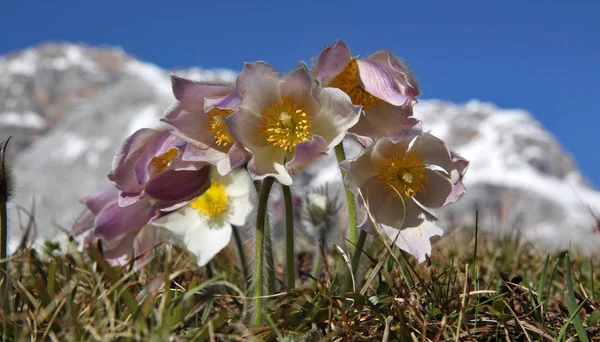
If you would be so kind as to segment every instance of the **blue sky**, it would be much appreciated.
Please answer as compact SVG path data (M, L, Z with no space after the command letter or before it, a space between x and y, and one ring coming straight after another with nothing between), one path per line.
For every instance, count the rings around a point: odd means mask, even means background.
M596 102L600 97L600 1L420 1L231 1L191 1L187 2L145 1L108 1L12 1L3 3L0 13L0 54L19 49L47 40L59 40L121 46L129 53L165 68L199 66L205 68L221 67L240 70L244 61L266 60L282 71L291 70L299 60L309 61L324 46L339 38L346 41L354 53L365 55L382 48L389 49L406 59L420 81L423 97L463 102L473 98L496 103L499 107L527 109L551 131L575 158L585 176L600 186L600 157L597 131L600 121Z

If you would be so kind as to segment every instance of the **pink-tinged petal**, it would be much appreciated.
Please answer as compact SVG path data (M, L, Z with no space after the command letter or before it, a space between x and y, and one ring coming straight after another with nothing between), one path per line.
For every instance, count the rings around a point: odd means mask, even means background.
M451 159L450 152L443 141L428 133L417 136L410 150L416 153L421 160L427 165L436 165L441 167L449 173L454 168L454 164Z
M207 113L211 110L215 108L223 109L227 109L235 111L241 103L241 99L239 97L236 93L233 93L218 97L210 98L206 98L204 105L204 112Z
M207 97L213 97L222 96L234 92L234 88L226 85L212 84L205 84L192 81L175 75L171 75L171 80L174 97L183 105L186 110L193 111L203 111L204 107L204 99Z
M296 103L301 104L308 108L309 108L309 115L315 116L314 111L318 110L318 104L312 95L312 86L309 73L304 64L300 64L299 66L284 78L280 85L280 91L281 97L291 97Z
M246 63L244 68L238 77L236 83L236 89L238 94L242 100L242 105L257 113L268 108L273 104L278 102L281 98L279 87L282 79L281 75L271 66L264 62L260 61L253 63Z
M135 177L134 168L138 158L146 146L148 142L156 136L160 132L150 129L140 129L126 139L120 147L113 160L112 169L108 176L108 177L117 187L119 189L127 193L138 193L142 191L142 187L138 183Z
M131 260L134 254L134 249L133 242L135 238L135 234L128 234L119 239L113 240L101 240L102 245L103 255L104 259L113 267L118 266L124 266L128 264Z
M441 206L444 206L448 204L456 202L466 191L464 185L462 181L462 176L460 176L457 170L453 170L451 173L451 180L453 183L452 190L448 196L447 197L443 205Z
M120 192L119 195L118 199L118 203L120 207L125 207L130 205L138 201L142 196L142 192L132 193Z
M347 45L342 40L338 40L331 46L326 46L323 51L319 55L316 64L317 76L317 81L321 87L326 87L329 80L342 72L351 59L351 52Z
M256 113L247 108L240 106L238 110L232 114L226 117L226 123L230 134L232 138L251 151L256 147L263 147L268 145L266 139L261 136L261 118L260 113Z
M151 249L156 245L157 239L157 228L151 225L146 225L137 233L133 243L134 250L135 256L134 256L137 260L137 264L138 264L148 259L152 256ZM138 259L137 259L140 254L144 254Z
M161 155L173 148L177 148L179 156L180 156L186 143L184 140L167 131L163 131L156 135L153 139L148 142L146 146L138 157L134 170L138 184L143 184L149 181L150 177L158 172L151 163L153 158Z
M465 174L467 170L469 165L469 161L468 161L458 154L456 152L450 151L450 155L455 168L457 171L461 179L464 174Z
M453 185L448 175L438 171L428 169L426 170L427 178L427 183L424 192L416 193L415 199L424 206L430 208L437 208L443 206L452 190Z
M257 180L261 180L271 176L277 179L281 184L288 185L292 185L292 180L291 176L284 165L286 155L286 151L280 148L268 145L264 147L257 148L253 151L253 156L248 165L248 169L251 174L253 179Z
M241 166L251 159L251 155L240 143L235 143L232 147L228 152L228 157L230 161L230 167L233 169ZM224 173L218 172L222 175Z
M386 102L381 102L373 107L368 109L365 115L361 116L359 122L350 129L351 132L361 136L371 138L377 140L386 137L403 134L408 130L420 129L420 121L412 116L412 107L393 106Z
M397 84L385 68L377 64L364 60L357 60L360 80L365 90L374 96L396 106L402 106L408 103L411 98L402 93L398 88Z
M336 88L325 88L320 91L320 97L321 107L319 112L314 118L312 127L316 135L322 136L325 140L329 148L333 148L342 141L347 131L358 122L360 117L361 107L353 105L348 95L341 90Z
M194 162L198 163L201 162L208 163L213 165L217 165L221 161L228 158L226 153L204 145L204 146L188 144L183 152L182 161L187 162Z
M393 54L387 51L377 51L365 60L370 61L382 66L395 78L402 93L413 98L419 95L419 90L418 83L413 74L403 61Z
M112 187L107 189L88 196L84 199L84 203L93 215L97 215L101 210L109 204L116 201L118 197L118 190Z
M431 256L431 243L430 239L435 236L443 236L443 230L431 222L426 220L420 226L402 229L400 231L391 227L383 227L386 234L390 239L394 240L399 232L400 234L396 240L396 244L398 247L414 256L418 263L424 262L429 254Z
M121 238L125 235L138 230L148 223L150 205L148 201L139 201L126 207L120 207L116 201L107 206L97 214L95 221L95 235L99 238L107 240L113 240Z
M293 159L285 164L286 168L292 173L295 173L300 171L310 164L315 160L320 157L322 153L327 147L327 142L321 137L317 135L313 135L312 139L308 141L297 144L295 148Z
M167 170L161 173L151 180L145 187L145 194L154 199L165 201L184 201L189 199L192 195L196 194L198 190L203 188L210 183L209 178L209 168L205 167L198 171L179 171Z
M177 134L193 142L200 142L209 145L213 145L215 142L214 133L210 132L211 117L206 114L202 111L190 111L184 110L183 104L179 103L170 107L166 112L166 116L160 120L167 124Z

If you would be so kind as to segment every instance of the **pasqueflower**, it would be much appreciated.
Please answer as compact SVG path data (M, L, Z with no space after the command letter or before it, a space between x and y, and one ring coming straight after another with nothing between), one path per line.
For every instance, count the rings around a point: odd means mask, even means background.
M151 129L140 129L125 140L115 157L113 161L113 167L108 177L116 186L119 190L119 206L127 206L142 200L150 200L153 205L153 209L151 213L153 219L159 217L162 213L174 210L184 205L190 200L202 194L208 187L209 164L200 162L187 162L182 160L182 156L188 144L185 140L167 131L159 131Z
M248 173L242 169L233 170L223 177L213 169L210 176L211 187L200 196L194 199L183 207L155 221L154 225L168 229L181 239L189 251L196 255L199 266L204 266L221 250L228 245L232 234L232 225L243 226L252 210L252 200L256 200L253 194L254 188Z
M232 138L228 131L225 118L236 110L240 102L234 88L228 85L199 83L172 75L171 78L173 93L178 102L168 109L162 121L168 124L175 133L189 142L182 156L182 161L207 162L216 166L219 173L223 175L227 173L232 169L243 164L249 156L243 147Z
M320 156L322 152L337 145L343 138L347 130L358 121L360 107L352 104L348 95L339 89L331 88L316 89L313 85L309 73L303 64L284 77L266 62L247 63L237 80L236 89L241 101L237 111L226 118L230 135L252 153L248 168L256 180L272 176L285 185L292 184L292 173L300 171Z
M364 114L356 125L350 129L350 133L354 133L360 138L370 140L403 133L405 130L418 128L419 121L412 117L412 105L419 92L418 85L413 75L404 63L392 53L382 50L376 52L364 59L352 56L349 47L343 42L339 40L331 46L327 46L319 55L315 64L315 77L320 87L333 87L341 89L350 96L353 104L363 106Z
M461 179L452 177L458 174L457 161L442 141L429 134L415 134L411 132L396 138L382 138L356 158L340 164L347 171L346 182L355 192L359 192L374 218L379 224L398 229L418 226L422 220L422 215L430 215L428 209L440 207L458 199L463 191Z

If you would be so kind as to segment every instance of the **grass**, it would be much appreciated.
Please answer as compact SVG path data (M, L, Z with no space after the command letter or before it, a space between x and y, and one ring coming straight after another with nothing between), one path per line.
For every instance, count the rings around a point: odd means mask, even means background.
M487 236L475 237L459 228L435 243L432 258L425 263L416 265L411 258L398 251L384 259L386 248L375 241L367 250L356 277L356 291L345 292L349 269L346 258L334 247L324 252L323 272L313 288L309 286L313 254L298 255L298 290L283 290L285 275L282 266L275 269L277 292L264 300L264 324L257 328L253 326L251 289L243 275L242 266L234 249L227 249L211 262L210 269L197 267L190 254L166 243L152 250L152 258L137 272L131 267L113 268L104 263L99 250L93 249L81 254L73 244L66 253L49 243L41 253L24 247L10 257L10 314L0 313L0 335L6 341L37 340L72 341L104 340L109 341L198 341L235 340L324 341L335 340L358 341L384 340L423 341L600 341L600 304L595 301L599 294L593 292L600 277L593 267L599 260L588 260L566 252L549 255L529 244Z

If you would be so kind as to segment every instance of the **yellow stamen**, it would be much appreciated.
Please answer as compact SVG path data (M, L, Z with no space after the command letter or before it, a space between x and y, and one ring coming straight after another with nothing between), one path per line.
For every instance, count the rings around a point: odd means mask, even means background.
M353 104L363 106L366 110L382 101L382 100L365 91L359 82L359 79L357 57L353 57L341 73L334 77L329 86L341 89L343 91L351 98Z
M400 195L405 199L415 196L417 194L425 191L425 186L428 182L425 165L415 152L410 151L404 154L400 152L386 157L381 166L378 177L383 183L385 188L392 196L399 197Z
M213 108L206 114L212 118L209 131L215 135L215 141L218 146L228 147L229 145L233 144L234 140L230 135L227 129L225 118L227 116L233 112L233 110L216 108Z
M227 211L228 207L229 196L225 191L225 185L216 181L212 181L211 187L202 195L190 203L190 206L197 211L200 215L207 216L212 218L218 216Z
M267 109L261 111L262 117L261 136L265 138L267 142L274 146L281 148L291 153L298 143L309 141L314 133L309 130L312 123L307 109L298 104L291 97L283 97L279 102L275 103Z
M177 157L179 152L177 148L171 148L171 149L164 153L160 155L153 157L151 160L152 165L155 167L157 173L158 172L159 173L165 170L169 165L171 161Z

